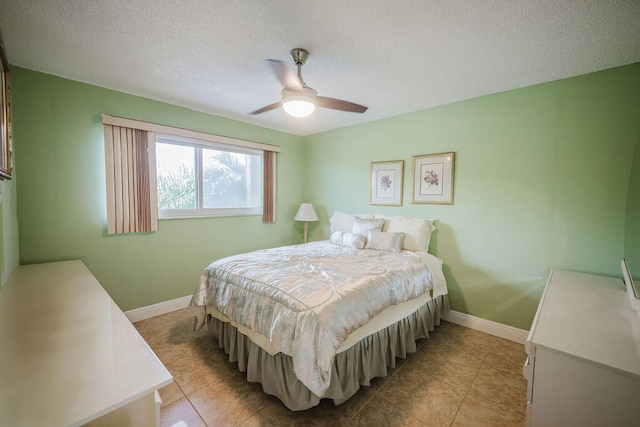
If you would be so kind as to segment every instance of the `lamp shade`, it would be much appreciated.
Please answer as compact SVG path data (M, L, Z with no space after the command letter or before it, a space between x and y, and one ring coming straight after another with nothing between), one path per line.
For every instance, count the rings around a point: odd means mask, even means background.
M307 222L312 221L318 221L319 219L311 203L302 203L300 206L298 211L294 219L297 221L303 221Z
M311 114L315 109L315 103L317 94L314 89L307 87L303 87L302 91L295 91L284 88L281 93L282 104L285 111L289 114L295 117L305 117Z

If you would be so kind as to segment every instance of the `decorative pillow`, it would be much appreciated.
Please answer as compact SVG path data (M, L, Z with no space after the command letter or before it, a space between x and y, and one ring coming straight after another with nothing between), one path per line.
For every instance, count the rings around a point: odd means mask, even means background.
M374 231L369 231L366 244L365 249L377 250L377 251L400 252L402 251L402 244L405 238L405 233L398 233Z
M332 234L337 231L347 232L351 233L353 229L353 218L357 215L340 212L334 212L334 213L330 220L330 233ZM360 218L367 219L372 219L375 217L371 214L357 214Z
M384 219L384 225L382 231L387 232L400 232L406 234L403 245L403 249L407 250L428 252L431 234L436 228L433 220L429 220L420 218L415 218L395 216L388 216L376 214L376 219Z
M337 232L332 233L330 239L330 243L337 245L342 246L353 249L364 249L365 245L365 240L364 236L360 235L356 235L340 231L335 231Z
M381 231L384 224L384 219L363 219L357 216L353 220L353 228L352 230L353 234L359 234L364 236L368 236L368 231Z
M332 233L330 237L330 243L336 245L341 245L342 243L342 238L343 232L341 231L336 231Z
M348 233L343 233L342 238L342 246L353 249L365 249L366 240L364 236L358 234Z

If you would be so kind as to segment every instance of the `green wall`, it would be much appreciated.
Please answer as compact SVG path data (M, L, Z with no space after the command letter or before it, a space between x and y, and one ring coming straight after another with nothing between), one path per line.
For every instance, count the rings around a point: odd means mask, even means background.
M82 259L123 311L192 294L197 284L200 274L209 262L224 256L255 249L295 243L302 239L292 220L302 198L302 143L298 137L126 94L19 68L12 67L12 84L14 146L17 180L20 260L22 264L74 259ZM259 216L174 220L161 220L157 233L110 236L106 234L106 200L103 132L102 113L277 145L282 148L278 158L277 223L264 224Z
M430 250L444 259L452 309L523 329L529 329L550 268L559 268L620 277L619 263L623 256L626 204L631 162L640 130L640 63L596 73L496 94L369 123L322 133L306 138L304 184L305 199L316 205L321 221L311 232L311 239L327 238L329 231L328 219L333 211L384 213L437 219L439 229ZM412 155L455 151L455 196L453 205L412 205ZM370 161L405 160L403 207L369 206L369 175Z
M624 256L627 262L635 283L640 284L640 134L637 139L629 181L629 189L627 197L626 214L624 249Z
M328 219L334 210L436 218L439 228L432 240L431 251L444 259L453 310L528 330L550 269L554 267L620 277L619 263L625 248L625 221L632 160L640 132L640 63L583 76L491 95L449 105L305 137L298 137L20 68L12 68L12 97L19 233L21 264L81 258L124 311L191 294L205 265L216 258L253 249L300 242L301 228L292 219L301 201L313 202L322 221L311 225L310 240L328 238ZM262 224L260 216L161 221L157 234L106 236L105 190L102 113L279 145L283 150L278 156L278 223ZM452 151L456 152L454 205L420 205L411 203L412 155ZM404 159L405 165L403 207L369 206L369 162ZM4 183L3 196L16 190ZM5 246L18 247L4 238Z
M0 289L4 285L12 273L19 264L18 218L17 213L16 179L0 181L0 240L2 243L0 246Z

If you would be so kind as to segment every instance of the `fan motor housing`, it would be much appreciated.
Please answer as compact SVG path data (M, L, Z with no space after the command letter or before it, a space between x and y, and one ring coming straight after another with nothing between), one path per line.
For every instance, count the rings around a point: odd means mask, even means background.
M309 53L306 49L300 48L295 48L290 51L290 55L296 65L304 65L309 55Z

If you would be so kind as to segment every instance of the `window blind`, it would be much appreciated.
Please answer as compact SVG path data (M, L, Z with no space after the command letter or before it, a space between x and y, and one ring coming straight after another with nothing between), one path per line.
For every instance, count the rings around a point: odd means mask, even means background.
M155 137L153 132L104 124L107 192L107 226L109 234L145 232L158 231L158 211L156 187L155 158Z
M264 151L263 158L264 165L263 169L264 173L263 182L264 189L263 198L263 222L275 222L276 220L276 152Z

